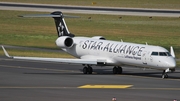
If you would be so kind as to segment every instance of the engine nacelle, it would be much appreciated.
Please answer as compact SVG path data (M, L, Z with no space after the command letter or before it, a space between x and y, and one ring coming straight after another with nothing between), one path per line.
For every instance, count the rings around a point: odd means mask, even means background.
M59 37L56 41L56 45L61 48L71 48L74 44L74 42L72 38L68 36L63 36Z
M107 40L102 36L95 36L91 38L102 40Z

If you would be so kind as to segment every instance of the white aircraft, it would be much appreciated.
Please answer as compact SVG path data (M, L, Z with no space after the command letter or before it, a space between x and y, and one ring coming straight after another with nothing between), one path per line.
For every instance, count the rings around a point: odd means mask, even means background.
M64 19L64 15L60 12L57 11L47 15L26 15L21 17L50 17L54 18L55 23L58 35L58 37L56 41L56 45L66 52L77 58L77 59L55 58L50 58L30 57L10 56L7 52L3 46L2 47L4 52L7 57L15 59L37 60L44 61L56 62L71 63L81 64L84 66L83 71L84 74L92 74L93 70L91 66L95 65L98 66L114 66L113 71L114 74L121 74L122 72L122 67L120 66L129 66L147 68L151 68L161 70L163 71L162 76L162 78L168 78L167 72L171 71L175 71L176 64L174 51L172 47L170 49L170 54L165 48L158 46L131 43L120 41L113 41L105 40L105 38L101 36L87 37L76 37L71 33L69 31L67 27Z

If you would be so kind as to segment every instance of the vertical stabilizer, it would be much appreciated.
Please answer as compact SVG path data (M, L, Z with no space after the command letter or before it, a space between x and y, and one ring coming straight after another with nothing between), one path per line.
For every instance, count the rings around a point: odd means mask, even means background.
M55 23L58 36L59 37L63 36L67 36L74 37L74 34L71 34L68 29L64 19L63 13L59 11L57 11L50 14L54 15L53 16Z

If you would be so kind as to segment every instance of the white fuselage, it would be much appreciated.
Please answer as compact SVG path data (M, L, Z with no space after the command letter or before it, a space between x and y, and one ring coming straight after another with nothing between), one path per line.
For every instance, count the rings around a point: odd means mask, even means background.
M75 37L73 38L74 44L71 48L63 48L63 50L74 56L78 58L85 59L94 59L94 58L102 60L104 59L105 61L105 65L121 66L126 65L142 67L149 68L162 69L164 70L168 68L171 69L171 68L175 68L176 64L175 59L170 55L168 55L169 52L164 48L159 46L155 46L149 45L138 44L123 42L112 41L96 39L92 38L82 37ZM156 55L152 55L152 52L159 53ZM161 56L161 55L159 54L163 53L166 54Z

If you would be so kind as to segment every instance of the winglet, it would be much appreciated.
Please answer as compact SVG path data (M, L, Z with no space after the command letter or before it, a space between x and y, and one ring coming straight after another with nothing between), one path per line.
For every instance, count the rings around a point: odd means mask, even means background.
M5 55L9 58L13 58L13 57L9 55L7 51L5 49L3 45L2 48L4 52Z
M175 58L175 55L173 47L171 45L170 49L170 52L173 57Z

